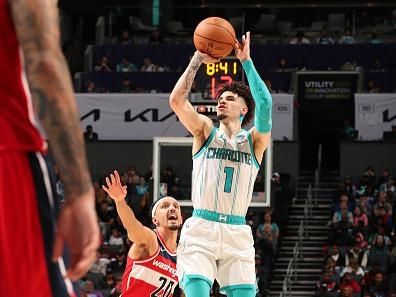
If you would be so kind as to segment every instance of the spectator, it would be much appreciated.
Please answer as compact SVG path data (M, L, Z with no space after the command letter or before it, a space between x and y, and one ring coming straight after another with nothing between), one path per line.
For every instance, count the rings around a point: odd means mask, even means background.
M136 174L136 168L133 166L129 166L127 170L127 186L131 185L133 179Z
M107 267L105 276L99 282L97 286L99 290L110 290L114 288L116 284L112 269Z
M266 296L266 290L268 286L269 277L269 273L264 267L260 265L256 265L255 269L256 271L256 278L257 292L256 297L262 297ZM258 255L256 255L256 257L261 257Z
M136 92L136 88L131 82L128 78L124 78L122 84L122 85L120 89L120 93L134 93Z
M372 80L369 80L367 83L367 92L370 93L378 93L380 92L380 88L379 85Z
M359 206L356 206L354 210L353 219L353 226L354 226L356 230L360 230L362 233L366 234L366 233L368 226L368 220L367 215L363 212L361 210Z
M382 223L381 225L385 227L386 228L387 226L391 226L392 222L392 205L388 202L387 201L387 192L380 192L379 194L378 201L374 206L374 217L377 219L381 219Z
M340 199L339 197L339 202L335 204L334 211L337 212L341 211L341 203L345 203L347 206L347 210L351 212L354 210L354 206L352 202L350 202L350 198L345 194L341 194Z
M359 284L352 278L352 274L348 272L346 272L342 278L341 285L340 283L340 287L341 293L345 287L351 287L352 289L353 294L359 293L361 292L361 288ZM346 295L341 295L344 296ZM351 294L350 296L352 296Z
M102 56L100 62L96 67L95 65L95 69L96 71L107 72L112 72L112 68L110 64L109 63L107 56Z
M344 286L340 291L340 295L338 296L343 297L351 297L355 296L354 294L354 290L352 286L351 285L348 285Z
M377 33L372 33L370 38L369 41L370 44L383 44L384 42L383 40L378 37Z
M327 263L328 259L332 258L335 262L335 267L336 271L340 272L346 265L346 263L345 256L340 254L339 251L339 249L337 245L333 245L332 249L331 250L331 254L326 257L325 259L325 263Z
M169 189L173 187L173 185L178 184L179 179L178 178L173 172L173 171L168 165L163 171L161 175L161 182L166 183L168 188Z
M348 266L344 268L340 274L341 278L342 277L347 273L350 273L353 279L359 284L364 275L364 271L362 267L360 266L359 265L358 260L355 258L351 258Z
M387 296L388 288L387 284L382 273L381 272L377 272L375 275L375 278L373 282L371 282L369 289L369 291L372 296L379 297L385 297Z
M116 257L115 260L111 261L110 266L114 273L114 274L118 274L122 275L125 269L127 260L126 259L125 251L122 249L116 253Z
M141 67L140 71L145 72L156 72L157 70L157 69L156 65L153 64L150 58L144 58L142 67Z
M131 39L129 31L125 29L121 32L120 41L121 44L130 44L132 43L132 39Z
M296 34L296 35L290 42L290 44L310 44L310 41L305 37L304 32L300 31L299 30Z
M326 45L330 44L334 44L334 43L333 39L329 36L328 36L326 31L324 30L322 30L320 35L318 39L317 38L317 43L319 44Z
M129 62L129 58L125 56L122 60L122 62L121 63L117 65L117 72L133 72L138 70L135 64L133 64Z
M110 226L113 224L115 215L114 214L113 212L109 210L108 203L105 201L100 204L100 208L97 211L98 216L100 220L100 224L103 231L105 237L107 238L109 230L110 230Z
M389 253L384 241L384 237L381 235L377 235L374 241L373 245L370 250L369 257L369 261L370 265L377 264L381 272L385 272L387 268Z
M133 170L135 169L132 169L127 172L134 175L130 177L127 185L127 195L126 200L128 204L132 209L135 214L135 215L139 220L145 222L146 220L146 216L145 218L146 210L147 212L146 206L148 206L147 199L148 201L148 196L146 195L141 195L139 194L137 189L139 185L140 181L140 176Z
M377 186L380 188L382 184L384 184L388 183L388 182L390 178L390 171L387 169L383 169L383 170L380 177L379 178Z
M278 250L277 249L277 244L279 236L279 228L277 224L273 222L272 221L272 215L271 211L266 211L264 214L264 223L259 225L257 228L256 233L256 237L262 239L266 238L265 226L270 226L272 241L273 239L274 251Z
M344 119L344 126L341 132L341 135L343 139L354 139L356 138L356 134L355 130L350 121L346 119L345 121Z
M86 126L86 130L83 134L85 141L90 142L99 140L98 139L98 135L97 133L93 131L93 129L92 125L88 125Z
M317 289L317 293L316 296L321 297L327 297L331 295L332 295L338 291L338 285L336 281L331 279L331 276L329 272L324 272L322 276L320 281L316 285Z
M346 176L344 183L344 193L346 193L350 199L354 198L355 196L356 190L356 186L353 182L351 176ZM348 208L351 210L354 208Z
M107 266L110 262L110 260L104 257L103 258L99 251L97 254L96 260L91 267L89 271L89 272L97 274L101 274L104 276L106 272Z
M110 295L109 297L120 297L122 292L122 278L123 277L119 276L117 277L116 278L116 283L115 287L111 290Z
M336 261L332 258L328 258L326 262L325 263L323 271L325 273L329 273L331 281L335 281L339 286L340 280L339 271L336 270Z
M139 183L136 187L137 194L140 195L145 195L148 191L148 184L147 184L145 179L144 177L140 177L139 179Z
M350 266L350 261L351 263L352 259L356 260L358 266L361 266L364 270L367 266L368 261L368 257L366 251L361 248L360 243L359 241L355 240L355 242L353 246L347 253L345 261L347 266Z
M102 293L99 291L95 290L94 282L88 279L85 282L84 286L84 290L82 291L87 295L85 296L92 297L103 297Z
M388 192L388 199L389 203L391 201L390 196L391 195L396 192L395 181L393 178L389 178L388 182L386 183L381 184L379 191L382 192Z
M278 172L274 172L272 176L272 180L276 187L280 189L281 187L280 178L280 174Z
M345 217L346 215L347 221L351 224L353 224L353 217L352 213L348 210L348 205L346 201L341 201L340 204L340 210L334 213L333 220L332 219L333 224L336 224L342 221L343 214Z
M365 213L369 220L371 217L372 212L373 214L373 207L371 203L369 202L368 197L366 193L367 192L367 188L366 187L366 191L359 199L359 203L358 203L360 208L363 213Z
M149 44L162 44L164 43L164 39L162 35L158 29L155 29L152 33L150 38L149 40Z
M274 71L281 72L291 72L296 70L296 68L294 67L290 67L286 59L286 58L283 57L279 59L278 65L274 70Z
M364 177L366 178L366 184L365 182L364 186L368 186L375 187L376 183L376 176L374 170L371 166L369 166L364 173L363 176ZM361 195L365 192L363 192L359 195Z
M99 91L96 86L94 82L93 81L89 81L87 82L86 91L88 93L98 93Z
M182 200L184 199L184 195L182 191L181 190L178 185L174 184L169 190L169 191L168 195L172 197L173 197L178 200Z
M122 245L124 244L123 239L121 236L120 232L117 228L113 228L112 231L112 233L109 240L109 245Z
M342 44L354 44L355 42L354 38L350 30L348 29L347 29L342 37L340 38L339 43Z

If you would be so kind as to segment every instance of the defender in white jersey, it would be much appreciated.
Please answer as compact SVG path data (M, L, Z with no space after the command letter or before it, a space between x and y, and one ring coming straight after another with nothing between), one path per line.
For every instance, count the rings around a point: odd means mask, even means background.
M261 163L263 154L270 141L272 100L269 92L256 70L250 57L250 32L242 37L242 44L235 43L235 54L242 64L248 79L250 89L244 84L235 82L225 86L219 91L218 98L217 114L220 124L219 128L215 128L212 121L208 117L198 114L187 99L196 73L202 63L213 63L219 60L197 51L194 55L185 71L176 84L170 96L170 105L184 125L194 137L193 146L193 174L192 197L194 209L192 218L188 219L183 227L177 252L178 256L177 266L180 284L187 297L207 297L214 280L217 279L223 292L232 297L251 297L256 296L254 252L252 232L250 228L245 222L245 216L251 200L254 182ZM241 128L252 119L255 109L255 126L247 132Z

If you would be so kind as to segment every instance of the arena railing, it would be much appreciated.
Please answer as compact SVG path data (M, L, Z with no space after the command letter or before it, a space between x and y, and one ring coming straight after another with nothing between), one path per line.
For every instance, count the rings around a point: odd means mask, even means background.
M280 297L290 297L293 287L293 281L296 282L297 280L298 261L297 260L300 255L300 251L299 242L296 242L296 243L293 249L293 256L290 260L288 264L284 281L283 280L282 290L280 294ZM300 226L302 226L301 223Z
M308 222L308 219L312 217L312 206L313 208L312 201L312 186L310 183L307 190L307 195L304 207L304 217L303 221L304 227L304 235L307 236L308 236L308 231L306 227Z
M315 185L314 190L315 188L314 203L316 207L318 203L318 192L320 180L321 167L322 159L322 144L320 143L319 145L317 159L317 167L315 171Z

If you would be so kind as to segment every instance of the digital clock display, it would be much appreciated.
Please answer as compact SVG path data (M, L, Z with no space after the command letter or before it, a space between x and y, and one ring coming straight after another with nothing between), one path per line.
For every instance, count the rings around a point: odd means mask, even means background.
M234 62L222 61L218 63L216 63L206 64L206 73L208 76L212 76L217 73L219 72L226 75L230 74L235 75L237 74L237 70L238 64L240 62L232 61Z
M235 80L242 80L241 71L242 67L240 61L235 57L229 57L222 59L219 63L203 64L200 69L197 75L196 79L197 87L202 94L204 99L216 99L215 97L218 89L222 84L230 83Z

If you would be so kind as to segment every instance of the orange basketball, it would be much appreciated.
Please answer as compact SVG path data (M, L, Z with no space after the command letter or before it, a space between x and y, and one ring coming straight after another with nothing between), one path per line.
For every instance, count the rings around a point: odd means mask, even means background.
M221 58L226 56L230 54L234 48L236 38L234 29L230 23L226 20L222 18L216 17L209 17L200 22L194 31L194 35L193 39L196 49L200 51L208 54L216 58Z

